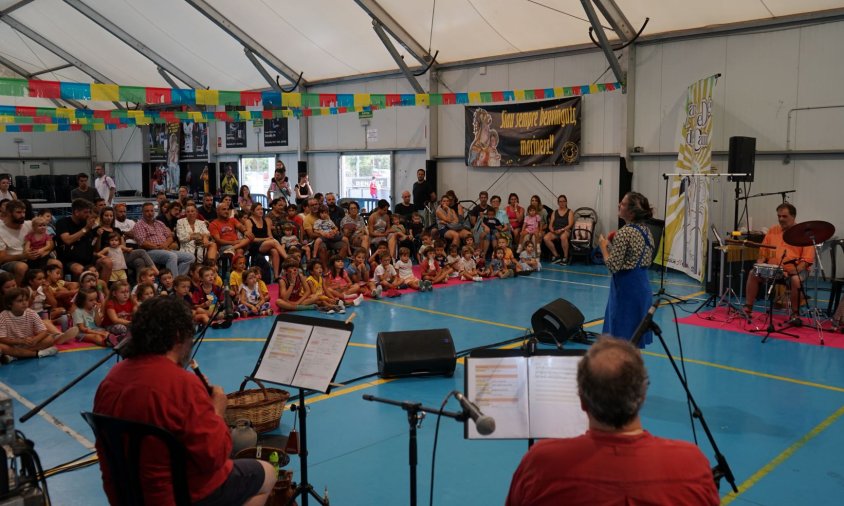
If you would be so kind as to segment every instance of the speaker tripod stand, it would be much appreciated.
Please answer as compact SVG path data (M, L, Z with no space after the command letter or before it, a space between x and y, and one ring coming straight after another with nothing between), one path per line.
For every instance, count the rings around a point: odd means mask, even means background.
M732 285L733 273L734 267L731 261L729 268L729 273L725 275L725 266L727 258L727 254L733 246L724 244L722 239L715 226L712 226L712 231L718 243L718 249L720 253L719 282L719 287L718 294L714 293L694 311L694 314L699 313L702 309L713 303L715 311L722 306L727 307L727 312L728 320L731 314L743 315L740 296L733 290ZM743 281L743 275L740 280Z

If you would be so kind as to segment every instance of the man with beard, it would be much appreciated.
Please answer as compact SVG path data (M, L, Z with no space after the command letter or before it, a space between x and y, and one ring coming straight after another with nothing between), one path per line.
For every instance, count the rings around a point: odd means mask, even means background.
M37 252L24 253L24 237L32 231L31 222L25 221L25 204L19 200L13 200L6 203L6 213L0 225L0 269L14 274L18 286L22 286L23 277L28 269L26 260L34 260L37 256Z
M224 418L227 402L226 395L221 387L203 384L199 377L184 370L190 360L194 327L191 309L183 299L165 297L155 297L144 302L132 319L131 338L123 348L122 355L124 359L111 369L98 388L94 401L94 413L154 425L170 432L180 441L187 453L186 465L187 483L192 503L198 505L226 505L231 504L264 505L276 480L276 472L269 463L253 459L229 459L233 441ZM150 438L145 441L140 457L140 474L145 504L174 504L168 452L158 441ZM107 455L98 440L97 448L105 490L111 504L119 504L120 500L110 475Z
M422 209L426 204L429 201L431 193L435 193L436 190L430 182L426 180L426 174L425 170L421 168L417 170L417 182L414 183L412 189L413 199L413 203L418 209Z
M92 213L92 202L79 197L71 202L71 215L58 221L56 225L58 259L62 261L74 279L78 278L86 266L95 264L101 279L108 280L110 277L112 265L111 259L107 257L97 259L93 246L94 232L98 217Z

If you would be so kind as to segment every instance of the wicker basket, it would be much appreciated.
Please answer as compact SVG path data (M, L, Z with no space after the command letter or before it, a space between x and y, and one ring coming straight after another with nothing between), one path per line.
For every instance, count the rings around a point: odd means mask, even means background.
M266 388L261 381L254 378L249 379L259 385L260 389L249 389L227 394L227 407L225 415L226 423L233 427L238 419L248 419L257 433L265 433L278 427L286 402L290 396L289 392L275 388Z

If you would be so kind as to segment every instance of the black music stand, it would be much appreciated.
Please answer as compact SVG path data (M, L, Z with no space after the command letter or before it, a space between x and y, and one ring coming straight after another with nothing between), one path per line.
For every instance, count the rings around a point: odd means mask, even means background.
M291 411L297 411L301 434L299 454L301 479L287 505L293 505L296 497L301 496L301 506L307 506L310 495L322 506L328 506L328 497L319 497L308 480L307 459L308 455L305 399L308 391L329 393L353 331L353 323L289 314L281 314L276 319L251 376L247 377L241 385L241 391L249 379L256 378L262 381L299 389L298 405L291 405Z

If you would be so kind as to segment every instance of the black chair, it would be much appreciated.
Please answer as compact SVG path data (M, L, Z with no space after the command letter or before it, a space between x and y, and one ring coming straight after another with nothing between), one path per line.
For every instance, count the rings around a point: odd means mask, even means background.
M184 446L169 432L161 428L151 425L83 411L82 416L92 429L105 459L110 473L111 482L119 504L127 506L144 506L143 493L143 485L140 478L140 450L145 438L155 437L165 444L169 451L172 482L175 504L179 506L191 504L186 471L187 456Z
M844 239L839 239L831 242L830 254L831 260L831 291L827 311L828 316L832 316L836 310L839 304L839 300L844 286L844 272L838 272L837 267L836 248L840 248L844 254Z

